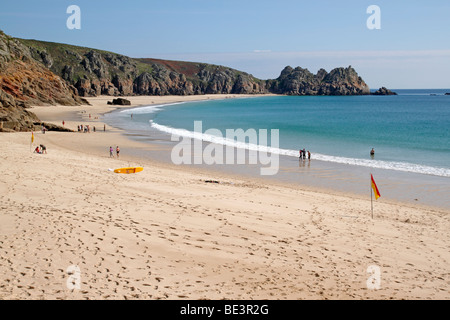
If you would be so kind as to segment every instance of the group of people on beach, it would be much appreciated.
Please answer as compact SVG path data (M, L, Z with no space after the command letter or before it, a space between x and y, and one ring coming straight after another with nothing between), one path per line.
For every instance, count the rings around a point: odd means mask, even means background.
M307 152L305 149L304 147L304 149L300 149L299 152L299 159L304 160L306 159L306 153L308 156L308 160L312 159L311 158L311 154L309 150Z
M311 158L311 154L309 150L307 152L304 148L299 150L299 159L304 160L306 159L306 153L309 161ZM372 148L372 150L370 152L371 157L373 158L375 154L374 148Z
M90 125L78 125L78 132L88 133L92 132L91 131ZM97 127L93 126L93 132L96 132L96 128ZM103 131L106 131L106 125L103 126Z
M89 125L78 125L78 132L90 133L91 131L91 129ZM96 132L96 128L97 127L93 126L93 132Z
M38 147L37 145L34 151L34 153L43 154L47 154L47 150L45 145L41 144Z
M114 157L114 153L113 155L114 150L112 146L111 145L109 149L110 151L110 157ZM116 155L118 159L119 157L120 149L117 145L116 150Z

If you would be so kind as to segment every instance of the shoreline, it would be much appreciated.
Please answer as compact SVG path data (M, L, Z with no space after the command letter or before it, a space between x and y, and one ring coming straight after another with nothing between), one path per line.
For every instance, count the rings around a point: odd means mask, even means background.
M251 95L221 94L217 95L211 94L212 95L174 96L140 96L124 97L132 102L130 106L117 106L107 105L106 102L112 99L110 96L101 96L87 99L92 105L91 119L87 118L88 113L79 113L80 109L75 113L80 117L80 121L85 120L89 122L98 122L102 127L104 123L109 130L120 134L129 141L121 144L139 143L130 148L128 156L144 161L148 160L152 163L179 170L189 170L193 172L228 176L239 179L243 174L246 179L263 184L277 184L283 186L333 195L340 195L362 199L366 199L367 196L358 192L358 188L348 188L337 187L335 184L331 186L321 183L316 182L312 184L310 179L307 183L302 183L286 177L264 177L260 176L256 173L248 174L245 169L241 170L227 170L216 165L211 166L205 165L182 165L178 166L173 164L168 160L156 156L155 152L145 153L147 154L136 152L136 149L141 150L161 150L161 146L156 143L149 141L143 143L135 138L135 134L131 134L120 128L110 126L100 117L104 117L104 115L121 109L126 110L150 106L162 106L175 103L193 102L209 100L218 100L242 98L277 96L273 94ZM412 197L408 200L402 199L398 199L399 193L391 197L383 195L383 201L394 204L437 210L442 210L450 212L450 208L443 204L438 205L434 204L417 202ZM366 167L335 163L331 163L324 161L314 159L313 162L321 164L328 168L347 167L349 172L357 170L364 171ZM422 174L407 172L400 172L392 171L393 176L422 176ZM33 107L32 111L37 110L40 115L47 116L44 112L50 110L45 107ZM386 177L391 175L390 170L386 169L369 169L367 170L374 170L383 173L382 176ZM53 115L57 111L61 112L61 107L55 106L56 111L49 111ZM284 165L293 161L288 157L289 161L284 161ZM59 121L47 121L57 125ZM152 144L154 148L149 148L148 144ZM446 178L432 176L438 179L444 179ZM281 154L279 158L285 158ZM100 119L93 119L98 116ZM392 184L396 183L395 178ZM63 115L56 113L60 117ZM73 129L76 129L75 123ZM168 148L165 153L169 152ZM291 170L288 166L287 170ZM425 178L429 177L425 174ZM317 180L324 180L320 178Z
M367 166L320 160L313 157L312 161L306 161L296 164L297 158L280 154L280 172L274 176L260 176L258 170L254 170L251 165L238 166L212 165L182 165L186 170L193 169L205 170L209 172L232 174L239 176L244 175L250 179L256 179L264 183L278 182L302 189L311 190L311 187L320 192L335 194L337 193L365 197L365 193L360 190L366 190L366 181L363 177L369 177L372 172L376 180L380 179L381 184L388 190L383 195L383 199L415 206L427 206L446 210L450 209L450 202L445 200L447 192L450 191L447 184L448 178L435 175L430 175L400 170L395 170ZM136 141L143 141L148 144L175 146L176 142L170 142L170 134L153 129L151 131L124 127L115 120L111 122L129 138ZM173 165L170 159L170 147L163 156L154 152L132 152L136 155L139 155L144 158L150 158L177 167L182 167ZM323 176L329 176L330 180L326 180ZM165 106L157 103L158 108ZM143 106L138 106L129 109L139 108ZM428 189L434 189L432 194ZM104 119L108 124L108 119Z
M197 168L180 167L150 159L143 159L133 154L133 149L156 152L169 146L139 142L123 134L121 130L107 126L107 130L88 134L51 132L35 134L35 144L44 143L49 153L41 155L30 152L30 133L0 133L0 142L7 151L0 165L5 173L0 178L0 189L4 195L0 213L0 299L448 299L450 292L448 281L450 212L446 209L395 202L380 198L376 205L375 219L370 218L370 200L355 194L336 194L270 181ZM98 105L73 107L40 107L32 110L44 121L59 124L64 120L66 125L74 129L80 124L104 125L99 113L118 106L107 106L104 96L93 101ZM371 264L381 267L382 284L379 290L368 289L366 282L370 275L366 271ZM70 276L66 269L77 265L81 271L80 289L68 289L67 280ZM144 165L144 171L133 175L114 174L108 169ZM119 159L109 158L108 145L119 145L122 151ZM142 102L132 97L127 97L134 105ZM209 178L223 183L205 183Z
M78 123L100 123L100 128L105 125L108 133L116 133L126 140L119 139L122 145L129 145L129 147L121 150L128 151L127 157L136 162L147 162L167 168L201 174L218 175L224 178L241 179L243 174L245 179L262 184L273 184L296 189L342 196L364 200L368 199L367 195L345 189L315 184L308 184L285 178L263 177L255 173L249 175L245 169L236 171L225 170L216 165L211 166L205 165L198 166L194 165L175 165L166 159L162 159L155 156L155 152L163 151L167 153L170 149L153 142L136 140L134 134L130 134L122 129L108 125L102 118L106 114L122 109L126 110L154 105L163 106L168 104L212 100L276 96L272 94L252 95L221 94L213 95L173 96L140 96L124 97L132 103L128 106L106 105L107 101L111 100L111 96L101 96L88 99L92 106L79 106L67 108L77 108L69 113L65 106L46 106L32 107L31 111L45 117L52 116L43 121L61 125L59 122L65 113L70 118L78 118L79 121L66 121L66 126L71 125L74 132ZM450 208L443 205L416 202L412 199L406 200L383 196L382 201L390 204L449 212ZM314 162L324 164L329 167L335 168L340 166L345 167L350 167L349 171L366 169L363 167L324 162L320 160L313 160ZM407 172L394 172L393 175L423 175ZM374 169L388 174L392 170L382 169ZM146 154L136 152L136 150L149 150ZM98 145L95 151L90 148L90 152L99 155L104 154L96 152ZM91 108L91 118L88 117L87 108ZM56 115L58 119L52 118Z

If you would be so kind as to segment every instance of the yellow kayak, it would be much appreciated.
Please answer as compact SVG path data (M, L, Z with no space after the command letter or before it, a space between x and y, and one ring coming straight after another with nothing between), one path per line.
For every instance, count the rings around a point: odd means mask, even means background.
M115 169L114 172L117 173L121 173L126 174L135 173L143 171L143 167L125 167L127 168L123 168Z

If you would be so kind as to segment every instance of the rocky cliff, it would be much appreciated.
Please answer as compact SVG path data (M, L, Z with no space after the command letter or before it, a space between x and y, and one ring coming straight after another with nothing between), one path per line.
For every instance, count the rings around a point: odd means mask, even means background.
M156 59L134 59L114 53L93 49L39 41L18 39L24 45L28 47L34 59L61 77L77 89L79 96L110 95L114 96L143 95L189 95L227 93L245 94L260 93L268 93L264 81L255 78L249 74L225 67L199 63L160 60Z
M83 103L74 87L69 85L62 79L49 70L40 63L34 60L28 47L24 46L21 42L6 35L0 31L0 131L7 131L11 130L18 131L26 131L34 129L34 124L40 120L32 113L26 109L32 105L54 104L69 105L74 105Z
M294 69L289 66L282 71L280 76L275 80L269 80L269 91L274 93L292 95L365 95L370 94L370 90L368 86L350 65L348 68L335 68L329 73L322 69L319 70L317 74L313 74L309 70L298 67Z
M31 40L20 40L30 51L35 59L76 88L80 96L95 96L100 94L117 96L122 95L189 95L212 94L259 94L272 93L292 95L357 95L370 94L369 88L352 67L334 69L329 73L322 69L315 75L306 69L287 67L282 71L280 77L274 80L260 80L247 73L221 66L199 63L153 59L135 59L109 52L81 47Z

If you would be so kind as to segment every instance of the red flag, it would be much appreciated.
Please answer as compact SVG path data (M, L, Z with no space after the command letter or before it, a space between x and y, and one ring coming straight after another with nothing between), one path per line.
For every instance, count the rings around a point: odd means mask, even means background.
M375 195L376 200L381 196L376 184L373 178L372 173L371 175L371 185Z

